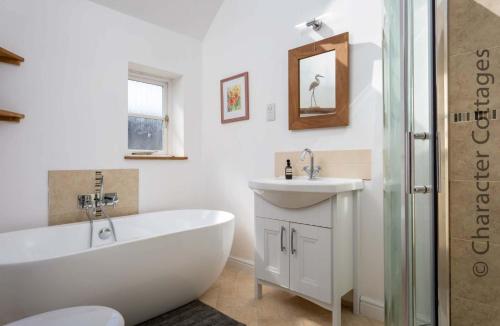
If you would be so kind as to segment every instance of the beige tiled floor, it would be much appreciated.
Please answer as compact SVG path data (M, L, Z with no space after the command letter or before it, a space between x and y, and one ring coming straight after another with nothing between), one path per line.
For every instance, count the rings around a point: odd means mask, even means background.
M324 309L306 300L269 286L264 287L262 300L254 300L254 281L253 270L245 266L229 261L218 281L199 299L203 302L215 308L229 316L249 326L296 326L331 325L331 312ZM342 309L342 326L383 326L382 322L371 320L362 316L354 316L349 309Z

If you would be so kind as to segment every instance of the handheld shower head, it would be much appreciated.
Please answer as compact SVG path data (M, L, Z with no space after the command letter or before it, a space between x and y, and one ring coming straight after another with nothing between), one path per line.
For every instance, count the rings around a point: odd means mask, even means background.
M104 176L101 174L97 175L96 175L95 179L96 183L96 187L98 190L96 189L96 193L98 196L98 200L102 200L103 199L104 191Z

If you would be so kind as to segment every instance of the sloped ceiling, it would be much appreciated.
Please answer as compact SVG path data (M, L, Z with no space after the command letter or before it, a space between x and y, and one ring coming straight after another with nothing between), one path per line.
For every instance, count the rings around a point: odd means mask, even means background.
M91 1L123 13L163 27L173 31L193 37L200 40L203 39L223 0L89 0Z

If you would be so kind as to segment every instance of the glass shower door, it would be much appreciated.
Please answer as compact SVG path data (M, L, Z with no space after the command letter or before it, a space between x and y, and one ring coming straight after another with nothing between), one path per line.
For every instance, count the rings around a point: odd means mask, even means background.
M406 222L404 218L405 214L404 176L401 172L404 168L404 150L405 124L405 116L403 108L404 90L402 80L406 77L403 68L403 32L400 27L405 23L401 14L403 10L402 3L396 0L385 0L385 9L383 42L384 106L384 250L385 270L384 275L385 297L385 320L387 325L408 325L409 296L406 281L408 277L408 272L406 266Z
M433 38L432 17L433 13L431 0L385 0L384 57L384 159L385 261L386 325L435 325L435 261L434 257L435 243L434 229L435 215L434 195L436 190L434 183L434 146L435 140L434 123Z

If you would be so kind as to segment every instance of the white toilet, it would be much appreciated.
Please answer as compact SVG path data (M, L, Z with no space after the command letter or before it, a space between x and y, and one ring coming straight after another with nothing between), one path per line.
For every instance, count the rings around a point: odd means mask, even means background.
M124 320L121 314L117 311L108 307L98 306L80 306L51 311L26 318L10 323L4 326L88 326L124 326Z

